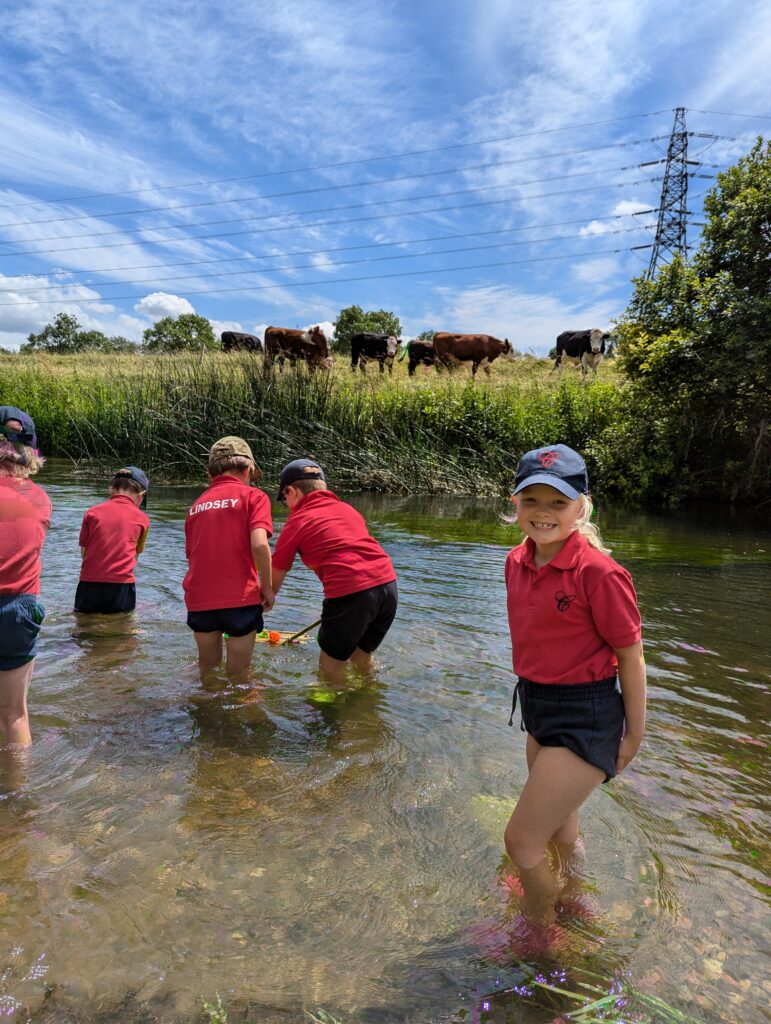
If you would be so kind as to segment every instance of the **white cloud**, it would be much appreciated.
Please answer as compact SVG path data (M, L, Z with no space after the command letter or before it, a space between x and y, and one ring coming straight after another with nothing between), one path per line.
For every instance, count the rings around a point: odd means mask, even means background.
M241 333L251 333L249 332L244 332L244 328L239 322L223 320L210 319L215 335L221 335L223 331L231 331Z
M176 317L183 313L195 313L195 309L188 300L180 296L161 292L156 292L146 296L134 305L134 309L142 315L154 320L169 316Z
M573 272L576 278L583 283L591 285L597 288L601 287L605 289L612 286L622 271L617 255L593 259L589 259L573 265Z

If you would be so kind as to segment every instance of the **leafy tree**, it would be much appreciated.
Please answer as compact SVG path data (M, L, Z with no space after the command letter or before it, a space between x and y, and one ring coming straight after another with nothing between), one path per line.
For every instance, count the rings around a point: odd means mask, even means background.
M768 414L771 409L771 148L759 139L752 151L719 177L705 201L706 222L700 244L690 264L677 257L651 281L636 278L634 294L616 329L619 357L630 380L629 407L635 426L626 441L635 447L645 488L668 487L675 497L708 493L749 500L767 497L771 470L771 433Z
M420 340L434 341L433 340L437 332L433 329L427 329L420 332L416 337Z
M382 309L378 310L364 311L359 305L352 305L341 310L335 322L335 347L338 352L349 352L351 339L354 334L364 332L386 333L398 338L401 333L401 326L399 318L394 313Z
M39 334L30 333L26 343L21 346L21 353L45 352L68 354L94 350L98 351L113 352L137 351L137 346L123 337L109 337L99 330L82 330L78 319L70 314L59 313L52 323L46 324Z
M165 317L143 332L143 346L147 352L174 352L186 350L202 351L206 349L217 350L218 346L211 323L204 317L191 313L183 313L176 317Z

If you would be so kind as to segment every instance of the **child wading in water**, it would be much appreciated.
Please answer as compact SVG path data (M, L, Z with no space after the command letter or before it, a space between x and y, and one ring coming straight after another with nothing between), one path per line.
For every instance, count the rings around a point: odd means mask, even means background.
M39 600L42 548L51 519L51 503L46 493L28 478L41 468L43 461L38 452L34 423L27 414L13 407L0 406L0 739L8 744L29 745L31 741L27 704L28 689L33 670L38 637L45 610Z
M590 519L592 510L586 467L580 455L562 444L530 451L519 462L512 499L525 541L510 551L505 566L508 613L517 681L512 706L512 723L517 700L521 703L522 729L526 731L527 781L505 831L506 851L519 872L525 915L541 925L553 923L560 886L546 851L551 843L560 863L570 871L571 862L580 855L578 810L593 790L623 770L637 753L644 733L646 685L639 612L630 574L613 560Z
M321 466L309 459L297 459L285 466L280 477L278 499L286 504L290 511L275 547L272 563L274 592L278 592L297 555L322 581L324 596L318 641L320 648L319 668L331 681L342 681L349 663L364 671L371 667L373 653L383 640L395 618L398 600L395 570L388 555L371 535L361 514L329 490Z
M130 466L117 471L111 480L109 500L87 509L82 523L79 540L83 560L74 603L74 611L81 613L117 614L134 611L136 601L136 591L134 571L138 556L144 548L151 521L144 511L149 484L146 474L136 467Z
M183 583L188 614L187 623L194 633L201 672L205 674L220 665L223 655L223 634L227 634L226 647L226 668L231 677L245 677L250 666L257 632L263 629L263 612L270 611L274 604L268 538L273 534L270 501L265 492L250 485L262 478L247 441L235 436L226 436L211 447L208 459L210 486L191 506L185 524L186 551L189 567Z

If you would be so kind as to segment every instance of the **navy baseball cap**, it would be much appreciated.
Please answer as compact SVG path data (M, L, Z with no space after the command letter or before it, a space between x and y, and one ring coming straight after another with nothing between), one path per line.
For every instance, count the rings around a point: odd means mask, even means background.
M128 466L116 471L114 477L129 478L135 481L145 493L140 508L145 508L147 501L147 493L149 490L149 480L146 474L138 467Z
M311 459L297 459L286 465L281 472L277 497L279 501L283 501L286 487L300 480L325 480L324 472L320 465Z
M0 429L10 439L37 449L37 441L35 425L31 417L23 411L15 407L7 406L0 406ZM18 431L5 429L5 424L10 420L18 420L22 425L22 430Z
M561 444L536 449L526 453L521 459L516 474L513 494L517 494L526 487L536 484L544 484L554 488L567 497L575 500L580 494L589 494L588 474L583 458L572 449Z

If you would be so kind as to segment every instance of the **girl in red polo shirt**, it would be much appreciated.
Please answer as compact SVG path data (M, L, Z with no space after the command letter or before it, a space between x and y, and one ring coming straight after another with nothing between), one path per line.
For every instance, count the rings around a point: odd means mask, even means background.
M515 520L526 539L507 555L505 573L514 670L518 677L512 705L512 721L518 698L521 704L522 729L527 732L526 751L529 775L505 832L505 847L519 874L524 910L529 920L551 926L560 908L558 872L562 869L570 877L580 856L578 810L594 789L624 769L638 751L644 732L646 684L639 614L631 575L611 558L590 518L592 510L586 467L580 455L562 444L530 451L519 462L512 500L517 508ZM554 870L546 851L550 844L556 854Z
M34 666L37 640L46 610L39 600L42 547L50 524L51 503L46 493L28 478L41 468L43 461L37 450L34 422L24 412L11 407L0 407L0 740L10 744L29 745L31 741L27 703L28 689Z

